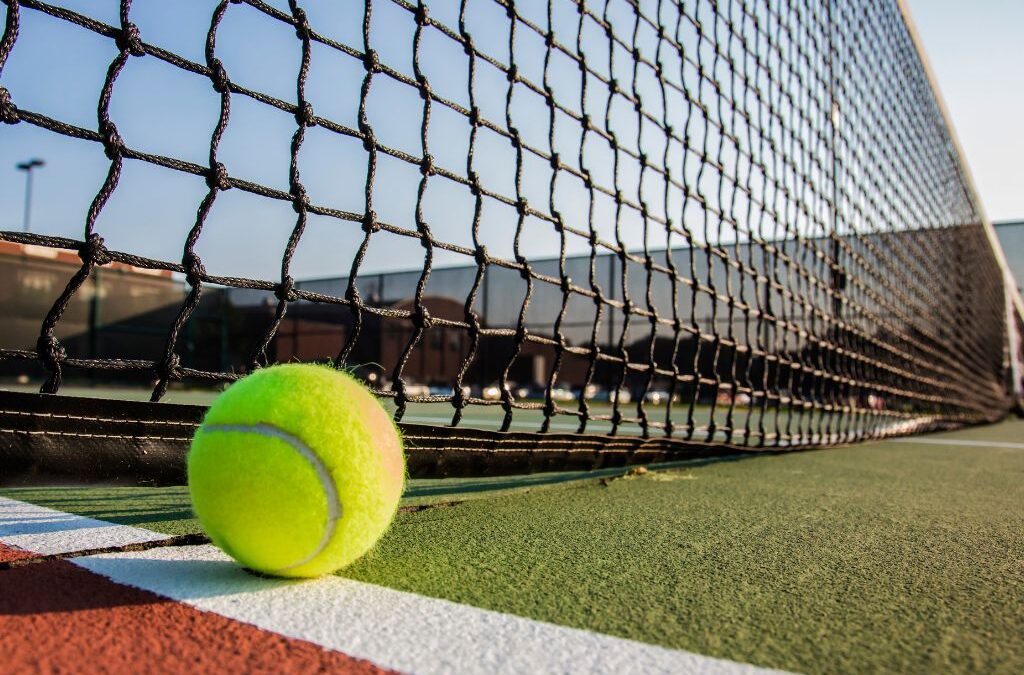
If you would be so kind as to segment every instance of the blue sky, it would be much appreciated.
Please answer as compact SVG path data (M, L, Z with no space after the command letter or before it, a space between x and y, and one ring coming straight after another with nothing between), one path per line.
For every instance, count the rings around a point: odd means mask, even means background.
M1021 112L1024 108L1024 61L1021 57L1024 4L1017 1L963 3L916 0L912 6L991 218L1024 217ZM95 107L106 65L116 53L110 40L30 10L22 10L21 35L2 77L16 104L86 128L96 128ZM20 229L24 180L13 164L35 155L49 162L37 175L32 230L80 238L85 213L109 165L101 147L22 124L0 127L0 228ZM148 57L131 59L116 85L111 114L130 147L204 164L219 101L208 80ZM119 187L100 217L98 228L110 247L175 262L207 186L200 178L128 160ZM197 247L210 274L274 279L279 275L280 255L296 218L290 204L232 190L221 193ZM232 5L218 34L217 51L233 81L292 102L301 44L287 27L245 6ZM235 94L232 98L232 117L218 155L233 176L288 190L289 143L296 124L290 115ZM317 128L309 129L299 158L303 181L313 202L348 211L362 212L365 154L357 141ZM208 0L136 0L131 14L144 40L200 63L213 3ZM306 94L317 114L354 128L362 66L356 59L316 45ZM313 215L298 250L293 271L295 277L339 276L348 273L352 253L363 235L357 224ZM378 75L367 108L377 134L384 143L418 156L420 152L419 119L422 103L415 90ZM465 187L431 177L423 211L439 239L471 248L473 199ZM382 156L378 169L375 209L380 218L411 229L419 176L415 166ZM436 91L467 107L466 58L455 42L428 30L421 65ZM413 16L390 2L376 2L371 41L385 63L411 75ZM465 175L468 126L459 115L434 104L430 150L438 164ZM361 2L303 2L314 28L345 44L361 49ZM513 197L514 155L508 142L489 132L479 134L476 169L489 189ZM381 232L372 239L366 270L418 268L424 251L414 239ZM505 62L508 21L496 3L474 2L468 28L481 48ZM513 116L528 143L547 150L548 121L542 100L529 93L516 93ZM480 237L491 253L511 259L515 211L489 202ZM484 116L503 124L505 80L496 69L480 64L475 87ZM536 34L519 30L516 62L531 81L542 82L544 45ZM560 242L551 225L530 217L524 227L522 245L527 254L551 257ZM530 203L547 209L548 168L535 157L527 157L523 188ZM571 181L560 181L557 207L567 220L585 226L586 191ZM117 2L66 0L59 4L116 26ZM611 188L609 151L590 141L587 161L597 181ZM579 153L579 128L559 127L555 150L568 157ZM564 92L578 91L578 77L568 63L554 60L552 74ZM626 210L622 237L630 248L644 243L638 215ZM604 197L597 206L600 236L613 241L613 202ZM615 111L612 122L623 139L636 138L636 116L628 109ZM666 196L648 181L644 189L627 188L627 197L661 206ZM457 26L457 2L434 2L431 14L451 26ZM574 36L575 14L567 2L554 22ZM587 58L606 64L601 34L594 34ZM518 9L543 25L543 3L522 2ZM603 110L602 90L590 86L587 105L593 114ZM658 155L664 150L649 132L635 149ZM624 187L636 183L637 168L627 163L620 169ZM468 258L439 251L434 264L467 263ZM647 106L657 99L651 80L639 81ZM585 250L587 241L569 236L569 252ZM729 239L732 233L716 224L708 238ZM669 211L678 209L679 192L668 188ZM680 102L669 97L670 116L680 116ZM647 244L664 246L664 237L652 232ZM650 49L653 36L640 33L640 45ZM285 0L268 3L287 11ZM624 81L632 72L615 72ZM687 221L699 231L702 221Z
M959 136L989 217L994 220L1024 219L1024 36L1024 2L1019 0L909 0L913 15Z
M115 54L113 41L31 10L23 10L20 36L2 78L18 105L85 128L96 129L95 108L106 65ZM127 143L136 149L204 164L220 101L208 80L149 57L131 59L117 82L110 113ZM37 175L33 230L80 238L82 218L109 165L98 143L71 140L24 124L4 128L0 150L0 221L17 230L21 224L23 179L12 165L34 155L49 162ZM180 260L182 244L206 189L203 179L129 160L117 190L97 223L109 247L170 261ZM231 190L220 195L197 247L211 275L276 278L283 248L296 218L290 204ZM231 5L217 34L217 53L233 81L286 101L294 101L301 46L291 28L249 7ZM288 191L289 143L296 124L292 116L237 94L219 156L232 176ZM299 158L303 182L314 204L362 213L366 160L360 141L317 128L309 129ZM204 64L203 48L214 3L207 0L136 0L131 15L145 41ZM358 93L364 72L360 60L315 44L306 95L318 115L356 128ZM422 102L414 89L377 74L367 108L378 139L388 145L419 156ZM294 277L343 275L363 234L358 224L313 215L296 255ZM423 213L444 241L471 248L472 199L466 187L433 177ZM411 229L420 171L408 163L380 156L374 207L380 219ZM435 90L468 107L467 60L456 42L427 30L421 65ZM371 41L382 61L412 76L413 14L388 2L375 3ZM430 151L437 163L465 176L469 126L461 116L434 104ZM312 27L341 43L362 49L362 3L306 2ZM486 131L479 136L475 168L488 188L512 197L514 156L508 141ZM467 27L484 50L507 63L508 21L498 4L475 3ZM417 240L384 232L373 238L365 270L420 267L423 251ZM483 115L504 125L506 80L497 69L481 63L475 86ZM545 149L548 123L540 98L519 92L512 107L525 141ZM515 209L491 203L485 216L506 226L482 228L481 241L493 253L511 260ZM544 44L535 33L522 30L517 42L517 67L534 82L542 82ZM558 238L550 225L530 218L524 228L524 250L549 256L557 252ZM538 207L547 205L547 181L536 157L527 157L525 196ZM116 26L117 4L72 0L61 5ZM611 185L609 151L596 146L589 151L599 181ZM564 215L579 224L587 221L579 187L564 199ZM434 2L431 15L451 26L458 25L458 2ZM576 155L579 131L563 132L558 151ZM623 139L636 138L635 118L617 114ZM576 17L569 2L554 19L570 33ZM436 264L466 263L467 258L438 251ZM572 82L565 61L555 65L562 82ZM589 97L596 109L602 109L601 92L594 87ZM287 12L285 0L268 3ZM625 183L636 174L622 168ZM583 250L586 240L576 240L575 250ZM601 236L615 237L607 226ZM638 217L626 214L628 226Z

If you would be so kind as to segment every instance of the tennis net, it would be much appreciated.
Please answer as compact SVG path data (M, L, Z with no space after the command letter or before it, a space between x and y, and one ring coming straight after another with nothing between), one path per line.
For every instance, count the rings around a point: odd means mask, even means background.
M199 410L157 402L182 389L216 388L276 361L329 361L358 375L394 407L423 476L598 466L731 448L804 448L990 421L1010 410L1015 386L1011 334L1021 308L902 5L894 0L593 0L313 3L236 0L153 9L125 1L104 10L30 0L3 0L7 16L0 46L0 117L4 134L103 157L81 173L94 185L75 233L5 231L8 325L0 354L0 376L37 381L44 394L68 393L75 386L151 385L151 404L5 394L9 438L28 455L71 435L110 437L127 447L185 447ZM76 48L106 55L93 72L90 115L64 105L71 89L48 60L63 49L86 72ZM191 212L161 230L160 186L182 184L174 205ZM263 214L276 223L275 239L251 224ZM150 104L166 79L170 110Z

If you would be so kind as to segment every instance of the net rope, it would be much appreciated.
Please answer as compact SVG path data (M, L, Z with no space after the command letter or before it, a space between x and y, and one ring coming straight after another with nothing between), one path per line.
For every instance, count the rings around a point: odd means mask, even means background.
M6 20L0 47L0 120L102 145L109 169L86 215L81 239L2 231L0 240L77 252L82 263L42 320L36 345L0 351L0 361L34 360L46 369L43 393L57 393L68 370L152 375L152 401L161 401L172 383L226 383L271 362L281 323L301 305L331 305L348 313L344 338L331 356L336 367L351 367L373 321L403 326L404 344L384 367L392 382L374 393L393 400L397 421L419 402L451 412L451 427L467 426L465 412L484 405L501 408L500 431L510 431L524 411L547 434L558 419L570 420L578 434L616 435L632 428L641 436L758 447L837 443L996 419L1008 410L1005 300L1002 274L984 229L983 216L899 5L892 0L545 0L461 0L455 23L436 18L428 2L369 0L361 5L362 44L346 44L317 29L296 0L283 9L259 0L223 0L213 6L202 63L150 43L132 20L131 0L121 0L117 26L38 0L4 0ZM143 360L69 353L56 331L71 302L100 267L114 263L174 272L187 283L184 300L166 331L163 352ZM96 127L86 128L19 106L19 92L4 83L2 68L24 39L18 28L27 13L39 13L110 40L117 47L98 96ZM220 104L206 164L145 152L126 141L110 108L120 77L133 59L156 59L209 83ZM178 260L160 260L106 247L98 220L117 189L126 160L202 178L207 186ZM295 217L276 279L243 278L209 273L196 249L221 194L228 189L291 204ZM275 307L241 370L208 370L182 362L183 331L212 287L272 292ZM217 31L237 12L255 12L292 30L302 50L291 100L239 85L218 56ZM219 157L239 97L294 117L287 190L240 178ZM364 208L349 212L312 200L298 167L312 127L360 142L364 167ZM339 293L321 292L293 277L293 257L314 214L363 231ZM361 289L367 250L382 232L419 241L423 252L415 290L406 303L380 303ZM313 57L358 61L364 70L355 127L320 115L306 94ZM410 361L437 330L466 336L445 395L427 395L410 387ZM422 107L402 112L406 124L419 129L418 153L386 144L376 131L370 92L383 81L416 92ZM471 246L440 236L423 203L439 181L472 196ZM403 222L378 217L382 157L419 170L416 206ZM472 278L459 316L434 311L428 287L440 252L462 259ZM383 59L373 40L380 6L406 11L414 22L410 71ZM428 77L427 51L440 40L463 51L467 88L462 102L441 94ZM439 111L459 116L469 128L464 167L438 162L433 120ZM501 323L482 311L485 285L497 269L520 279L514 322ZM511 191L484 179L489 138L508 144L513 156ZM482 3L505 14L507 43L475 38L472 17ZM539 352L545 355L542 388L534 398L517 395L515 380L523 362ZM539 264L524 240L537 222L557 235L556 259ZM511 256L489 251L484 233L498 226L515 230ZM497 396L474 393L485 351L496 378ZM522 131L524 107L547 122L543 143ZM536 295L555 292L555 309L539 324L530 307ZM558 395L571 362L576 375L572 401ZM505 78L504 92L481 84L483 69ZM537 174L546 182L546 200L530 199ZM607 406L588 394L598 384L609 390ZM569 185L585 198L568 207ZM565 86L565 69L578 71L574 86Z

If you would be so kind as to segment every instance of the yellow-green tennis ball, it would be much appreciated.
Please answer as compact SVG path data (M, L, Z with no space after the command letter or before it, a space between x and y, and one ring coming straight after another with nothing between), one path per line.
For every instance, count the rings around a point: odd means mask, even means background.
M266 574L288 577L315 577L345 567L367 552L383 534L394 517L403 488L405 465L401 441L393 421L377 400L361 384L347 374L326 366L291 364L262 369L230 386L211 406L195 436L188 457L188 480L194 511L213 542L244 566Z

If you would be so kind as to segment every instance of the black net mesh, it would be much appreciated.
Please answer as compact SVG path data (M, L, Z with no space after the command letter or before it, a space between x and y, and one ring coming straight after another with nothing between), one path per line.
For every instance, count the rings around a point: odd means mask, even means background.
M396 419L430 428L470 429L488 426L524 437L621 436L754 447L790 447L842 442L996 419L1008 409L1004 281L975 196L901 9L895 0L500 0L344 3L357 38L332 37L336 24L318 25L298 2L225 1L211 5L202 62L153 44L133 21L132 2L122 0L114 25L38 0L4 0L6 20L0 51L0 130L27 124L71 141L99 144L109 161L78 238L2 231L2 241L76 252L81 261L53 294L29 341L0 350L0 364L34 362L44 373L43 393L55 393L72 377L153 381L153 402L173 387L224 384L271 362L326 359L359 375L394 405ZM1 69L35 37L19 27L31 18L100 36L113 46L93 125L84 126L32 109ZM157 61L206 86L209 160L202 163L136 148L116 112L120 82L138 63ZM145 163L160 175L183 174L206 184L177 259L158 259L105 245L104 214L128 163ZM229 193L293 207L278 275L262 279L220 274L199 251L219 226L214 216ZM61 323L119 264L169 272L181 298L148 315L146 340L81 339ZM285 28L297 47L292 93L286 98L260 90L258 79L236 80L218 52L218 35L243 15ZM222 144L240 104L292 118L286 187L249 179L253 172L221 162ZM292 261L315 217L359 234L326 278L297 277ZM327 137L346 140L341 159L360 199L348 209L313 193L303 157ZM312 67L360 68L359 77L337 82L354 114L332 116L306 91ZM366 269L367 252L379 242L414 241L418 254L396 256L392 269ZM411 170L414 198L397 199L398 184ZM382 107L381 90L410 103ZM229 244L244 252L251 242L240 236Z

